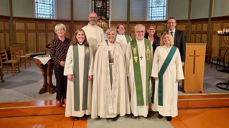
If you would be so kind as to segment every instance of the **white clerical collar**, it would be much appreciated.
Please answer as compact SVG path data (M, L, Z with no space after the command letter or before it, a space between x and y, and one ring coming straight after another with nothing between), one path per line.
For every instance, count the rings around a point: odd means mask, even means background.
M81 46L83 45L83 42L79 43L81 42L77 43Z
M136 39L137 42L143 42L144 40L144 38L141 40Z

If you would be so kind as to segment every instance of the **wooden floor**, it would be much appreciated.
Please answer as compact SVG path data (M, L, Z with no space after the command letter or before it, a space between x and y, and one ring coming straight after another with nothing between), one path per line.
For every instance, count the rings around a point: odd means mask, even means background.
M75 121L71 118L64 117L64 107L55 107L55 101L49 100L51 101L38 101L26 102L4 103L0 103L0 128L87 128L87 121L81 120ZM178 103L179 113L177 117L173 119L170 123L176 128L229 128L229 94L217 95L219 94L214 94L210 95L180 95Z

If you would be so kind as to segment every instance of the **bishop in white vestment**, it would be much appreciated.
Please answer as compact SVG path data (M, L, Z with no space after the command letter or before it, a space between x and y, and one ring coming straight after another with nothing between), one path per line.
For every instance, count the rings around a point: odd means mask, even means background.
M99 47L97 51L95 56L94 67L93 82L92 109L91 118L97 118L98 116L101 118L112 118L113 121L117 120L118 116L123 116L126 114L130 114L129 100L129 96L127 88L127 80L125 66L125 57L120 45L120 44L114 41L115 40L116 30L114 29L108 29L106 33L108 38L107 44L105 44Z

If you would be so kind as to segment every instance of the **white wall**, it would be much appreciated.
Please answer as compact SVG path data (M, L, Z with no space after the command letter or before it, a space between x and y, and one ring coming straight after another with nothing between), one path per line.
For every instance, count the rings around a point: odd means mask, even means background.
M148 0L130 0L130 21L145 21L147 18L146 12L147 4Z
M9 0L0 0L0 15L1 15L9 16L10 14L10 12L9 9L10 11L9 6Z
M18 17L28 17L33 18L35 17L35 13L34 13L35 11L34 6L35 8L34 4L34 0L12 0L13 8L13 16Z
M229 0L214 0L213 16L213 17L222 16L228 16L229 14Z
M70 14L71 10L70 6L71 2L70 0L56 0L56 19L69 20L71 19L71 15Z
M111 17L112 21L126 21L127 19L127 0L112 0L112 12Z
M192 12L191 19L205 18L208 18L209 14L209 10L210 0L192 0L192 10L191 14Z
M90 11L89 8L89 0L74 0L74 20L88 20L88 16Z
M168 2L168 18L171 17L173 17L177 19L188 19L188 12L189 4L189 0L167 0Z

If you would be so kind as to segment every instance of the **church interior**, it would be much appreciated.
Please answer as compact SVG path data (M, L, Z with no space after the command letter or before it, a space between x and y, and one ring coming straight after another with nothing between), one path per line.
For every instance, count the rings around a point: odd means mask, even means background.
M1 77L0 84L0 127L5 128L64 128L103 128L107 127L112 128L123 127L128 128L143 127L147 128L151 127L162 128L229 128L229 122L229 50L229 1L227 0L0 0L0 50L1 56L0 73ZM65 111L65 107L56 107L55 97L57 93L49 92L39 94L39 90L47 83L55 86L56 80L52 71L44 76L44 70L39 67L36 56L42 56L46 57L49 53L48 46L51 41L56 37L54 30L55 24L62 23L67 27L66 37L71 38L75 30L79 29L88 24L88 14L91 12L96 12L99 18L97 24L105 31L110 27L117 27L118 24L125 24L127 33L133 38L135 37L134 28L136 24L143 24L147 27L151 24L155 24L158 37L167 30L167 18L174 17L177 23L176 29L184 31L186 42L186 60L184 68L184 81L179 84L178 107L178 116L174 118L170 122L165 119L158 119L155 115L150 118L142 118L133 119L126 117L122 117L118 121L114 122L107 120L96 120L92 119L76 121L64 115ZM11 61L10 65L4 63L3 58L4 54ZM154 7L163 7L155 11ZM19 55L20 61L16 59Z

